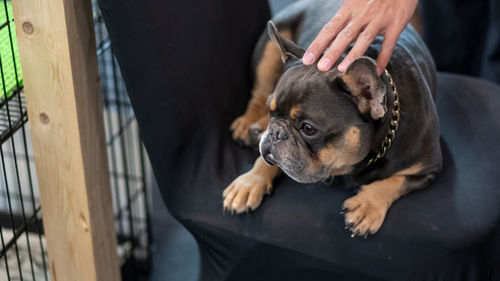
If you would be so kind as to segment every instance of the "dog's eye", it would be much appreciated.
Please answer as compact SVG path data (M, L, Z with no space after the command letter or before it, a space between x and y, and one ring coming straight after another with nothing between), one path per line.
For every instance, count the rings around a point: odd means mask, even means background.
M316 132L316 128L315 128L310 124L305 122L302 126L302 130L306 135L311 136L315 134Z

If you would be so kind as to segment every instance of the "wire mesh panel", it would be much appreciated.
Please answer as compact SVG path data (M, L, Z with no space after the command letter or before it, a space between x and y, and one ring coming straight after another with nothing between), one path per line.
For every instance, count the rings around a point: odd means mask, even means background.
M115 56L113 52L109 37L99 10L93 0L95 30L96 36L99 71L105 109L104 116L111 180L115 225L118 237L120 260L122 264L122 279L127 280L142 280L147 278L150 266L150 250L151 240L150 219L148 209L148 189L151 185L149 181L150 168L149 161L145 160L146 155L140 139L138 127Z
M3 0L0 6L0 87L0 174L0 249L0 280L50 280L47 271L45 239L44 241L43 232L36 180L28 129L26 125L27 117L25 102L22 90L22 77L17 49L17 42L15 36L15 28L13 23L11 3Z
M13 17L10 1L0 0L0 281L11 280L33 281L50 280L46 247L43 228L40 203L26 109L26 103L23 92L23 80L17 47ZM150 167L140 140L136 121L125 90L117 64L114 58L107 33L97 8L94 13L97 42L97 50L104 105L104 116L115 220L115 226L118 238L118 252L124 280L145 280L149 271L151 242L148 206L148 195Z

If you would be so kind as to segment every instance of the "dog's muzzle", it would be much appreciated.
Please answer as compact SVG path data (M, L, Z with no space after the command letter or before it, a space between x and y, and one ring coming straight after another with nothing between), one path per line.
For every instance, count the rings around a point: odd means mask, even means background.
M263 158L267 164L272 165L276 165L277 163L275 155L273 155L272 149L273 145L274 145L289 138L289 134L283 124L275 123L269 124L268 130L263 134L260 145L260 152Z

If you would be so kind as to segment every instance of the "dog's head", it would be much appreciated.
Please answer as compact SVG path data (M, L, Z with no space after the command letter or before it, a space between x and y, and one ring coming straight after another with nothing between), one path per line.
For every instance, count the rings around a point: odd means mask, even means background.
M289 176L298 182L309 183L321 181L333 175L347 174L353 167L367 156L373 141L374 131L373 121L382 118L386 112L386 89L376 71L376 64L371 58L363 57L356 60L349 66L345 73L340 73L336 67L327 72L319 72L315 65L305 66L300 62L304 51L292 42L281 37L273 23L269 21L268 26L269 37L279 46L285 66L283 74L278 82L274 92L269 96L268 103L271 117L267 130L263 133L259 147L262 156L268 164L278 166Z

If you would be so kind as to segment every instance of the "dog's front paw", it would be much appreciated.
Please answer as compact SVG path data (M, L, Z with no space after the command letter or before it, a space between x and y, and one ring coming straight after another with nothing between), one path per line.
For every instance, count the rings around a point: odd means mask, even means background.
M233 214L238 214L255 210L260 205L265 194L270 193L272 186L272 182L268 181L263 177L255 174L250 171L236 178L223 192L223 202L224 210L230 211Z
M260 141L262 135L268 126L269 121L270 117L268 113L266 115L262 117L254 123L250 125L248 133L249 137L251 143L256 143L257 145Z
M365 236L376 233L379 229L383 222L388 209L387 203L372 198L361 192L356 195L344 201L342 208L345 216L345 221L346 229L349 229L352 233L351 237L358 236Z
M247 118L244 114L233 121L230 127L230 129L232 132L232 138L237 142L241 143L245 145L250 145L251 143L250 135L249 134L249 130L250 126L253 122Z

